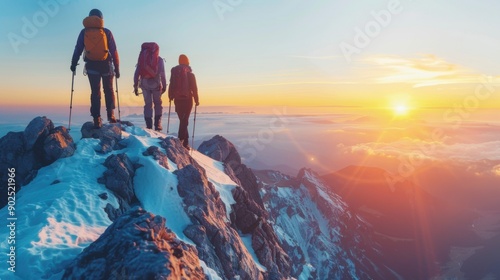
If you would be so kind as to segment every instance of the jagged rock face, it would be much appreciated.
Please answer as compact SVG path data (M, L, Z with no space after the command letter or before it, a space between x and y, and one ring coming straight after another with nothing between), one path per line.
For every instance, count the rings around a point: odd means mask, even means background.
M165 228L165 219L154 215L136 207L121 216L94 242L81 253L67 268L62 279L172 279L206 279L199 262L195 248L177 239L174 234Z
M180 141L176 138L169 137L161 140L161 147L165 149L167 157L171 160L176 163L178 169L181 169L188 165L194 164L197 165L197 164L187 153L186 149L182 145Z
M263 207L262 199L259 193L259 187L257 184L257 179L251 170L245 165L241 163L241 157L233 144L222 136L217 135L207 141L205 141L199 146L198 151L212 158L225 164L225 171L231 179L237 183L247 191L256 203Z
M121 126L125 124L112 123L114 124L105 124L99 129L94 128L93 122L85 122L81 128L82 138L89 138L100 139L99 147L100 148L96 151L104 154L108 153L114 150L119 150L124 147L120 144L122 130Z
M68 157L74 154L76 146L72 138L64 127L55 127L51 120L45 117L36 117L31 121L23 132L10 132L0 139L0 178L3 182L7 182L8 168L15 168L16 172L16 191L19 191L22 186L28 184L37 174L39 168L49 165L60 158ZM0 198L0 208L6 204L7 200L7 196L3 195ZM6 183L0 186L0 192L5 193Z
M126 154L119 154L117 155L111 155L105 160L104 165L107 169L104 173L102 177L98 179L98 182L103 184L114 193L120 204L119 209L115 209L111 204L107 203L105 210L110 220L114 220L123 213L127 211L132 207L130 205L139 202L135 194L133 184L133 178L135 174L135 169L137 168L130 160Z
M185 210L190 217L193 224L184 230L184 234L194 242L199 252L199 257L210 267L216 271L225 279L245 279L254 280L263 278L262 274L246 251L237 232L229 224L225 207L218 193L212 183L208 181L205 170L194 161L183 147L178 139L166 138L161 144L170 160L176 164L179 169L174 172L178 179L178 191L185 205Z
M52 130L47 136L44 141L43 148L43 160L47 165L51 163L60 158L68 157L74 154L76 147L71 136L65 127L60 126Z
M37 117L30 122L24 131L25 147L26 150L30 150L34 148L35 143L41 139L45 139L54 128L54 125L51 120L45 117Z
M169 169L168 161L168 157L164 153L160 151L158 147L154 146L150 146L143 154L145 156L151 156L162 166L167 169Z
M241 163L241 158L234 145L230 141L219 135L215 135L211 140L205 141L199 146L198 150L208 156L215 160L227 163L230 165L234 164L239 166Z
M237 187L232 190L233 197L236 203L232 205L231 221L235 228L246 234L252 234L252 246L259 260L268 270L265 278L272 279L276 279L289 278L292 266L290 258L283 249L272 227L268 222L267 215L260 197L257 179L251 170L241 163L241 158L234 145L222 136L217 135L211 139L202 143L199 148L200 152L216 160L222 161L225 165L225 171L234 181L239 183L242 187Z
M293 260L293 276L297 278L307 276L313 279L395 279L391 272L381 264L375 263L380 256L376 249L378 245L371 240L369 226L356 216L350 212L347 206L339 196L328 190L317 174L310 170L302 169L296 179L275 171L258 171L256 174L263 186L263 199L278 236L288 254Z

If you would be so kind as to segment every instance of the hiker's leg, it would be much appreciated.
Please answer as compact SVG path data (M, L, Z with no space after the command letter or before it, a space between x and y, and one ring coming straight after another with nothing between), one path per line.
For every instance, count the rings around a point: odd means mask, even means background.
M107 110L109 114L109 112L113 112L113 109L115 109L115 96L113 90L113 84L114 76L110 75L104 75L106 76L102 76L103 84L103 89L105 97L106 107Z
M182 144L187 145L189 136L188 130L189 118L191 110L191 107L192 103L185 101L183 102L179 102L178 114L180 123L179 126L179 139L184 143ZM176 108L177 110L177 106L176 104Z
M152 118L153 114L152 99L152 91L148 89L144 89L143 87L143 96L145 105L144 106L144 117L147 118Z
M163 114L162 105L162 98L161 100L162 95L160 91L159 90L155 90L154 92L153 90L152 98L154 105L154 115L156 116L161 115Z
M100 91L101 83L101 76L97 74L90 74L89 72L88 77L89 81L91 90L91 94L90 99L91 103L90 110L91 116L95 117L100 117L101 97L101 89Z

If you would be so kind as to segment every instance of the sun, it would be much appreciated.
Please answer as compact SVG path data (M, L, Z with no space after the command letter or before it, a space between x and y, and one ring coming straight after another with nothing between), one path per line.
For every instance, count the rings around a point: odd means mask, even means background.
M393 108L394 115L397 116L405 116L409 113L410 109L406 104L396 104Z

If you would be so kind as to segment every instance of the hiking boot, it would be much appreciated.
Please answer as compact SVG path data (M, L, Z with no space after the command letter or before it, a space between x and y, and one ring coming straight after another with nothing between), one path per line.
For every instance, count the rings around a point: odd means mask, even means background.
M114 111L108 111L107 115L108 119L108 122L111 123L117 123L117 121L114 115Z
M102 121L101 117L95 117L93 118L94 124L94 128L97 129L101 128L102 126Z
M186 139L182 140L181 140L183 147L187 149L189 151L191 148L188 143L189 141Z
M155 130L157 131L161 131L162 129L161 120L162 116L160 115L156 116L155 117Z
M153 122L152 117L145 117L146 127L148 129L152 129Z

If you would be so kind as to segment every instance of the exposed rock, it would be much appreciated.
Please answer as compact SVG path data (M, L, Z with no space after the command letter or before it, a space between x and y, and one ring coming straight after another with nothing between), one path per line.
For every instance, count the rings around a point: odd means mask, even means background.
M52 121L44 116L45 117L36 117L29 123L24 132L25 144L25 150L32 150L36 142L42 139L45 139L54 128L54 125Z
M231 178L248 192L254 201L258 203L263 208L263 204L260 195L256 177L250 169L246 165L242 164L240 155L232 143L220 135L217 135L207 141L205 141L199 146L198 151L212 158L225 164L226 172ZM233 173L236 178L232 175Z
M183 146L178 138L168 137L163 139L161 143L161 147L165 149L167 156L171 161L176 163L178 170L188 165L193 164L197 164L187 153L186 149Z
M204 169L197 164L189 155L187 150L183 148L179 140L175 138L165 138L161 145L167 152L167 157L176 164L179 169L174 172L178 179L178 191L185 205L185 211L190 217L193 225L185 229L184 233L195 242L200 258L206 262L208 266L215 270L225 279L233 279L237 278L253 280L262 279L263 276L245 249L237 232L232 228L228 222L226 210L219 194L208 180Z
M44 152L44 161L47 165L53 162L59 158L69 157L69 156L73 155L76 149L76 145L74 144L73 140L68 131L65 127L57 127L45 138L43 146Z
M169 169L168 162L168 158L166 154L159 150L159 148L155 146L151 146L142 154L145 156L153 156L154 159L158 161L160 165L167 169Z
M124 147L120 144L122 130L120 124L116 123L104 124L101 128L97 129L93 127L93 122L85 122L81 128L82 138L87 138L100 139L99 148L98 152L105 154L110 152L114 150L119 150Z
M234 145L222 136L217 135L211 139L202 143L199 148L199 151L216 160L222 161L225 165L225 171L230 177L235 176L234 181L239 183L243 187L236 187L231 191L236 203L232 205L231 221L235 227L244 234L252 234L252 246L261 264L265 266L268 270L265 278L273 279L289 278L292 268L291 260L285 251L284 251L274 230L267 220L267 213L264 208L259 192L259 187L257 179L251 170L241 163L241 158Z
M126 154L121 154L115 155L111 155L105 160L104 165L107 169L104 173L102 177L98 179L98 182L103 184L114 193L118 200L120 205L120 211L116 212L110 204L106 206L105 210L111 220L118 215L130 209L131 205L138 202L138 200L135 194L133 184L133 178L135 174L135 167Z
M7 182L8 168L14 168L16 176L16 192L35 178L40 168L51 164L55 161L60 158L68 157L74 154L76 146L65 127L56 127L55 129L51 120L45 117L36 117L31 121L23 132L10 132L0 139L0 178L3 182ZM4 195L0 197L0 207L3 207L7 201L7 196ZM7 186L4 184L0 186L0 191L6 193Z
M374 234L370 229L369 225L349 210L347 205L340 196L330 191L317 174L307 169L302 169L295 179L275 171L261 171L255 172L265 189L263 199L271 219L274 223L275 228L279 228L278 236L284 248L293 261L292 276L297 278L307 266L312 271L312 279L398 279L381 261L381 255L378 244L371 239Z
M237 228L241 230L243 234L252 233L262 220L265 216L265 212L252 200L250 198L247 192L242 189L237 187L232 191L233 197L237 203L232 205L232 210L234 211L230 214L235 216L230 218L235 224Z
M98 195L101 199L106 200L108 199L108 194L106 193L102 193Z
M199 262L195 248L177 239L174 233L164 227L166 222L164 218L154 215L136 207L118 218L98 239L89 246L67 267L62 279L173 279L206 279Z
M232 279L238 275L243 279L261 279L262 276L249 255L245 251L237 232L227 223L225 208L219 194L211 183L207 179L204 170L193 165L188 165L183 168L174 172L178 178L178 191L184 202L186 204L185 209L194 225L202 225L207 238L201 240L210 241L210 244L202 243L195 243L199 252L209 247L213 247L213 250L205 251L204 255L210 257L210 259L218 260L220 264L212 268L222 267L221 275L225 275L227 279ZM203 231L199 232L193 231L189 234L203 234Z
M198 224L187 226L183 233L190 239L195 243L198 253L198 257L205 262L207 266L213 269L218 272L220 276L224 275L224 269L220 260L217 255L217 252L215 251L215 247L211 241L204 226Z
M215 135L211 140L205 141L199 146L198 150L204 154L218 161L224 162L229 164L231 168L233 164L237 165L241 165L241 158L234 145L230 141L219 135Z

